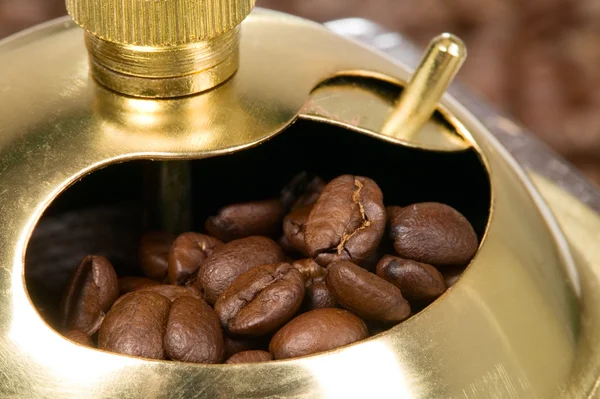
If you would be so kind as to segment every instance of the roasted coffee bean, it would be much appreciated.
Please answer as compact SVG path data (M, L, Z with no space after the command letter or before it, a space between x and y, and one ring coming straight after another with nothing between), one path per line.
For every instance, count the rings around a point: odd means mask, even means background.
M273 360L273 356L269 352L258 350L252 350L248 351L240 352L232 356L226 360L225 364L233 364L254 363L265 362Z
M168 299L172 302L177 299L181 297L190 297L198 299L202 299L202 295L198 291L196 287L188 286L180 286L164 284L156 284L154 285L143 285L136 289L130 292L139 291L145 291L154 292L163 296ZM124 294L116 300L113 306L120 302L125 296Z
M195 297L202 298L204 297L203 293L201 289L196 283L195 281L185 285L184 287L189 290L193 293Z
M224 348L223 333L218 318L213 310L204 300L187 297L180 297L171 304L164 340L164 347L167 358L180 361L198 363L211 364L218 363L221 359Z
M189 282L195 280L198 270L207 257L212 253L215 247L222 244L220 240L206 235L192 232L188 232L182 234L177 237L171 246L168 257L168 276L170 284L179 285L184 285Z
M161 284L153 280L145 277L129 276L118 278L119 291L121 295L147 287L158 285Z
M318 199L320 195L326 184L322 179L317 177L307 184L305 193L300 196L294 203L291 208L292 211L303 207L314 205Z
M304 191L297 199L292 205L291 210L293 210L310 205L314 205L318 199L326 184L320 177L316 176L309 180L305 187Z
M233 337L225 333L224 336L224 354L223 358L227 359L236 354L242 352L246 351L259 350L268 348L268 342L262 337L258 338L246 337Z
M168 269L168 257L169 251L172 241L168 235L162 232L149 232L143 236L140 242L139 253L139 259L142 270L146 276L154 280L161 282L166 280Z
M64 337L71 341L80 345L90 347L94 347L94 344L90 336L85 333L85 332L78 330L72 330L63 335L65 336Z
M403 295L410 303L427 304L431 302L441 295L447 289L442 274L434 267L430 265L389 255L385 255L377 265L376 274L380 277L400 288Z
M403 209L403 207L397 206L388 206L384 209L386 209L386 218L388 225L392 223L391 222L397 213Z
M201 296L198 295L197 291L180 286L172 285L163 284L154 286L144 287L137 291L145 291L154 292L163 296L170 300L172 302L179 298L184 297L189 297L197 299L201 299Z
M283 233L286 239L286 242L298 253L305 257L309 256L308 250L306 246L305 239L304 228L312 208L312 204L295 210L290 213L284 218L283 225Z
M376 268L377 264L382 257L388 254L393 254L395 253L393 245L393 241L388 237L384 235L382 239L375 252L370 255L361 266L365 269L371 272L375 273Z
M465 267L463 266L457 266L455 267L447 267L443 269L442 274L444 278L445 283L448 288L454 285L458 280L461 276L465 269Z
M163 296L149 291L136 291L127 294L116 304L110 310L106 316L99 331L98 340L98 348L112 352L128 355L154 359L165 359L163 344L163 339L166 329L171 302Z
M474 255L478 247L478 242L476 234L471 225L465 217L457 211L449 206L439 203L431 202L427 203L420 203L405 207L397 213L391 222L390 234L394 241L394 247L398 255L404 258L437 266L458 265L467 264Z
M322 267L313 260L309 258L305 259L291 261L291 265L299 271L302 275L305 281L311 280L311 279L324 276L326 272L326 269Z
M273 264L281 262L284 257L282 250L274 241L265 237L255 236L229 242L216 248L213 252L205 261L199 271L196 282L203 292L205 300L210 304L214 304L218 296L239 276L255 266L266 264Z
M119 288L117 276L110 262L103 256L86 256L79 264L72 277L64 299L62 309L62 326L65 331L79 330L90 336L98 331L105 316L119 295Z
M316 263L313 259L308 258L291 262L293 267L300 271L305 281L305 295L301 309L310 310L319 308L336 307L337 303L335 299L325 284L324 277L326 273L326 269Z
M210 234L225 242L229 242L234 240L252 236L274 236L281 230L281 223L285 213L285 208L279 199L272 199L270 200L256 201L231 205L221 208L216 216L209 217L206 222L205 227Z
M79 266L70 285L63 309L64 336L78 344L94 347L98 328L98 347L107 351L146 358L210 364L220 363L235 364L254 363L309 355L341 347L389 329L419 311L444 292L447 279L454 279L474 255L478 245L477 238L469 222L453 208L439 203L423 203L404 207L383 205L383 194L375 182L365 176L341 175L326 185L320 178L302 172L282 190L280 198L225 206L205 223L207 230L218 238L189 231L172 240L164 233L147 233L140 242L140 262L147 277L124 277L117 280L113 269L103 269L105 258L89 257L88 263ZM107 299L107 281L112 281L113 296ZM418 257L430 256L437 260L434 266ZM271 238L277 235L286 253ZM395 256L403 251L413 256ZM444 266L440 272L435 266Z
M285 263L256 266L237 278L219 297L214 307L223 327L231 334L238 335L258 336L266 334L275 330L292 318L301 305L304 295L304 280L300 272L289 264Z
M283 250L286 255L286 259L283 260L289 261L287 259L288 257L291 261L292 260L294 259L289 256L297 256L297 252L295 248L291 245L285 236L286 235L282 235L278 240L277 242L278 244Z
M346 310L331 308L311 310L296 317L279 330L272 339L268 349L275 359L282 359L300 357L334 349L359 341L368 337L368 331L364 322L359 318Z
M286 209L290 209L292 205L302 193L310 178L310 176L307 171L302 171L297 174L283 187L281 191L280 198L282 203Z
M317 200L319 196L326 184L320 177L312 175L306 172L300 172L282 189L281 196L281 201L284 205L286 209L294 210L309 205L313 205Z
M310 310L322 308L332 308L337 307L337 301L326 285L324 275L319 277L316 277L308 281L305 285L306 290L305 293L305 297L302 305L303 309Z
M341 261L330 264L327 273L326 280L327 286L340 305L364 319L391 322L403 321L410 315L410 306L403 296L399 288L374 274L348 261Z
M305 226L305 242L310 255L321 265L325 266L336 260L348 260L360 265L376 250L385 230L386 218L382 192L373 180L363 177L347 175L343 175L331 181L324 189L312 210Z

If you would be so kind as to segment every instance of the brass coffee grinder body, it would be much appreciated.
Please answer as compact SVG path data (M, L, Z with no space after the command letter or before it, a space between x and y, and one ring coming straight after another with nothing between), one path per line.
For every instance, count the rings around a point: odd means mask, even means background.
M400 398L584 398L596 396L600 374L600 217L581 202L539 176L527 175L480 121L463 105L444 92L466 55L463 43L448 33L435 39L415 72L376 51L335 34L320 25L288 15L254 8L254 1L167 0L163 1L67 0L72 20L64 18L44 24L0 42L0 351L1 397L104 398L227 398L231 397ZM343 171L376 175L402 200L447 199L472 219L481 240L478 252L459 281L430 306L387 332L343 348L304 358L243 365L204 365L150 360L113 354L79 346L61 337L40 315L39 294L26 280L27 273L36 273L34 238L38 224L89 204L116 202L122 196L136 202L137 165L156 164L162 176L154 187L159 200L153 210L159 225L177 232L194 223L186 209L228 188L223 181L251 189L270 189L268 181L309 166L331 174ZM59 240L56 231L47 236L47 246ZM56 273L60 260L51 261L49 273Z

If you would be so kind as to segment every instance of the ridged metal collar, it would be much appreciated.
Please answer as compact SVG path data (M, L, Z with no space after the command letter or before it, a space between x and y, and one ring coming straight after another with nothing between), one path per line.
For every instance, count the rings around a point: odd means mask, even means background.
M172 46L208 40L219 36L235 28L249 15L255 4L255 0L91 0L66 0L67 10L77 24L96 37L111 42L143 46Z

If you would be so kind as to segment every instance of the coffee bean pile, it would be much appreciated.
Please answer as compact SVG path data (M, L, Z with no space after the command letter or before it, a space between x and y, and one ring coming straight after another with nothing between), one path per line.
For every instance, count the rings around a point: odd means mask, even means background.
M140 242L140 270L145 276L118 276L108 259L101 256L87 256L78 265L67 288L62 308L62 329L65 337L80 344L116 353L146 358L210 364L219 363L248 363L299 357L330 350L356 342L396 325L432 302L454 283L479 248L476 233L465 217L448 205L433 202L385 207L382 191L374 181L366 177L342 175L327 183L318 177L301 173L283 188L279 198L225 206L205 221L206 233L186 232L173 239L160 231L147 233Z

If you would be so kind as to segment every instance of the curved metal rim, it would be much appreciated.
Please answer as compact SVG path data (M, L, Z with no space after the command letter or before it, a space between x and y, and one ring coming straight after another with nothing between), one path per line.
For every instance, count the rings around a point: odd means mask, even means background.
M491 147L495 148L514 173L518 176L531 200L540 210L540 216L544 221L548 227L550 234L553 238L557 246L558 251L562 257L563 263L568 266L574 266L574 262L565 239L560 230L556 221L550 212L547 206L521 168L512 157L489 132L489 130L481 123L467 110L463 107L453 97L446 95L442 101L455 116L460 120L470 127L475 126L482 131L487 132L487 136L490 140ZM492 219L492 211L490 214L490 221L486 229L486 235L482 241L481 245L483 246ZM30 227L33 229L43 211L42 209ZM389 57L382 56L397 65L406 69L405 66L400 65ZM61 187L53 196L54 198L65 189ZM287 362L298 362L299 360L278 361L279 364ZM43 30L38 27L34 31L38 34ZM492 210L493 206L494 190L492 185ZM56 27L49 22L46 27L54 28ZM146 359L132 358L145 363ZM20 255L24 256L25 247L18 249L24 252ZM196 367L222 367L222 365L216 366L202 366ZM27 243L29 239L27 236L22 242ZM485 159L480 149L478 149L483 159ZM361 47L364 47L370 51L372 50L361 44ZM60 19L53 23L61 23ZM23 276L13 276L20 279ZM92 171L92 167L86 174ZM421 316L426 312L420 312ZM488 169L489 174L493 172ZM161 360L156 362L164 363ZM24 234L30 235L30 232ZM317 357L322 355L313 355ZM116 356L123 357L118 355L112 355Z
M465 125L477 126L479 130L486 131L490 140L497 151L519 177L526 189L531 199L535 203L553 236L573 283L575 289L579 296L581 291L575 263L566 239L546 202L541 196L522 167L480 120L471 112L464 108L451 94L445 93L440 102L440 108L446 116L450 115L455 117L456 121L447 121L453 125L457 122L468 121ZM0 42L0 53L4 44L11 44L23 39L27 42L34 40L36 36L45 36L50 32L77 27L68 15L44 23L15 34ZM71 180L66 186L56 190L36 215L35 219L26 235L24 242L28 243L32 233L47 207L68 187L83 177L111 164L140 159L147 159L147 154L143 155L126 156L93 166L83 171ZM372 52L405 70L412 71L411 67L380 50L373 48L354 38L345 38L366 50ZM480 249L485 245L491 223L494 216L494 186L491 191L490 211L484 234L480 243ZM485 155L481 151L476 142L471 136L466 137L473 145L480 157L489 176L493 173ZM256 146L269 139L266 139L244 145L226 149L212 154L215 156ZM347 124L334 122L339 126L362 133L371 133ZM412 317L416 318L424 314L427 310L436 304L437 300ZM164 159L189 159L190 154L184 154L176 157L169 156ZM256 10L289 16L286 14L257 7ZM477 259L478 252L465 270L466 274ZM395 78L388 77L387 82L397 84L402 83ZM224 365L193 365L199 367L220 367ZM305 357L312 357L337 351L335 350ZM157 159L162 159L162 153L153 153ZM459 128L463 134L472 129ZM276 362L292 362L295 360L281 360ZM24 247L22 256L24 260L26 247ZM310 21L306 21L311 24L322 26ZM25 281L23 276L23 284L26 293ZM450 290L443 295L452 294ZM375 72L373 76L379 75L385 76ZM327 76L323 81L332 78ZM389 330L377 335L386 334ZM377 337L371 337L363 342ZM460 280L455 284L460 284Z

